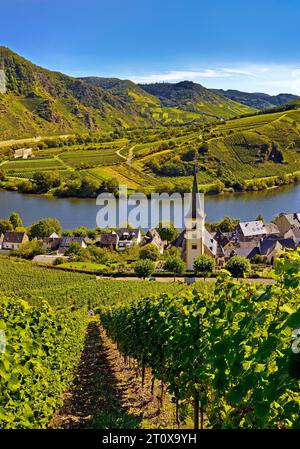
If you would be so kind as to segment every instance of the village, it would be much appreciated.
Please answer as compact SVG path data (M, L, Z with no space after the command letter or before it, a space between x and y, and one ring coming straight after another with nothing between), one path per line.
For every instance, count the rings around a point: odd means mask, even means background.
M270 270L284 250L296 250L300 243L300 213L281 213L271 222L266 223L261 219L237 223L233 229L224 230L222 225L208 231L205 222L205 217L200 199L196 173L193 184L190 208L185 224L186 228L180 232L171 224L169 228L162 225L155 229L144 230L128 228L91 230L81 227L73 231L61 231L56 219L44 219L28 228L29 232L18 223L0 234L0 255L28 258L38 263L69 269L95 272L114 275L135 275L145 278L161 273L178 275L208 272L215 275L219 269L231 267L229 261L241 264L240 275L253 273L253 268L260 267L262 275ZM139 261L141 266L137 268Z

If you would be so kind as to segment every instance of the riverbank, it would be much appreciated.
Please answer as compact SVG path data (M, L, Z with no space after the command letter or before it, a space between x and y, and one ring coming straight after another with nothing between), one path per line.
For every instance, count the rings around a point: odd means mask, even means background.
M220 195L226 193L242 193L260 191L270 190L279 188L287 185L298 184L300 181L300 171L295 171L295 172L277 176L271 176L259 178L255 178L251 180L245 180L244 183L238 183L234 186L226 188L222 183L218 181L214 184L199 184L199 190L209 195Z
M96 216L99 210L95 199L62 198L46 195L21 194L21 193L4 190L0 190L0 218L8 218L12 212L18 212L22 218L25 226L29 226L32 223L46 217L55 217L60 221L63 229L73 229L79 226L84 226L88 228L94 228L96 225ZM237 218L243 221L254 220L260 213L266 221L270 221L281 212L290 213L299 211L300 199L300 184L294 184L266 190L252 192L226 193L215 195L205 195L205 206L206 220L210 222L218 222L226 216Z
M251 180L246 180L242 183L238 183L231 187L225 187L225 185L219 181L215 183L203 184L199 184L199 191L208 195L213 196L236 193L242 193L268 191L284 187L285 186L299 184L300 182L300 171L299 171L278 176L271 176L259 178L255 178ZM59 187L50 189L44 193L32 191L29 189L24 188L24 183L31 182L27 179L14 177L7 177L9 178L5 181L0 182L0 189L8 191L17 192L26 195L37 195L40 197L50 198L75 199L94 199L98 196L96 191L89 195L65 195L61 193L61 184ZM134 189L128 189L128 195L137 193ZM150 198L152 193L145 193L148 199ZM176 189L173 190L166 193L175 193ZM118 199L118 193L116 190L115 195ZM160 188L156 189L160 192Z

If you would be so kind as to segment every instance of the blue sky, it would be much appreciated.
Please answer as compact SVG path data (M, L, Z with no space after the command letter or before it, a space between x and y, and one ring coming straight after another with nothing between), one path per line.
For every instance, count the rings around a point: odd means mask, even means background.
M95 0L11 0L1 4L0 29L0 42L37 64L75 76L94 75L127 78L140 82L194 80L208 87L225 88L235 88L248 91L263 91L268 93L293 92L300 95L300 40L299 35L300 1L295 0Z

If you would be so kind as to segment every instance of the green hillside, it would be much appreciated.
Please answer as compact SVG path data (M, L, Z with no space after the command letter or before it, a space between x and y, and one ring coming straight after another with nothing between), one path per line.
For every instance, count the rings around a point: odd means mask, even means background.
M34 148L34 159L22 160L13 160L13 149L3 147L0 154L0 170L7 178L4 184L8 189L37 193L32 177L36 171L49 172L55 168L58 179L60 196L96 196L101 183L113 180L117 184L125 184L131 189L150 193L154 191L189 191L194 170L194 159L197 154L199 172L198 179L202 189L209 192L256 190L264 189L300 180L300 101L296 101L273 111L210 124L193 124L180 127L160 127L135 130L123 130L115 135L107 134L99 137L77 138L69 138L62 141L48 139L31 144Z
M115 78L88 77L79 79L101 88L105 89L131 107L136 113L152 123L171 124L182 124L195 121L203 121L210 122L220 117L225 118L251 112L254 110L241 105L236 105L232 108L233 102L230 102L215 94L211 94L210 98L203 102L196 98L189 100L189 91L185 92L187 96L186 101L191 103L192 107L186 107L185 102L165 102L160 95L152 94L145 89L143 85L138 85L129 80L122 80ZM228 103L232 103L230 108Z
M0 47L0 67L5 72L6 89L5 93L0 94L0 140L11 138L24 137L36 135L65 134L77 132L96 131L121 127L138 126L151 124L145 118L137 114L135 110L122 99L100 88L63 74L44 69L35 65L4 47Z
M225 118L229 118L253 112L256 110L255 109L241 104L224 97L213 91L202 86L202 85L189 81L185 81L177 83L159 83L139 85L142 89L160 99L162 106L167 107L176 107L190 112L199 114L204 117L208 117L216 119Z
M172 139L172 146L166 140L141 144L134 148L136 157L133 161L142 171L159 179L167 184L179 186L191 181L194 155L197 154L199 170L198 178L204 189L216 191L225 189L246 190L252 190L263 189L278 184L290 183L299 178L300 164L300 100L296 101L282 108L282 110L235 119L204 127L194 126L195 132L188 134L180 139Z
M284 104L297 99L298 98L296 95L288 94L270 95L263 93L249 93L231 89L227 90L222 89L218 90L216 88L215 92L223 97L228 98L242 104L252 107L256 109L262 110L271 108L275 106L280 106Z
M38 67L4 47L0 47L0 67L5 73L5 90L1 85L0 102L0 140L45 136L44 140L36 139L29 144L33 147L34 159L14 160L14 150L25 143L2 144L0 154L0 171L6 188L34 193L42 192L34 180L34 173L56 171L55 181L49 181L49 189L54 193L52 183L59 187L60 196L96 196L100 184L107 190L107 183L112 179L125 184L131 189L150 192L154 189L188 189L193 171L194 158L197 154L199 169L199 180L204 190L209 191L260 189L291 182L299 176L300 168L300 98L278 106L263 113L221 96L215 92L191 82L139 85L127 80L94 77L77 79ZM52 135L69 135L63 139L46 139Z
M190 105L193 100L188 99L180 104L175 102L167 104L163 101L130 81L95 77L78 79L56 72L50 71L35 65L5 47L0 47L0 68L4 73L5 82L0 91L0 141L12 138L21 138L39 135L51 135L100 131L120 128L141 127L169 124L182 124L200 121L211 121L218 117L226 118L251 112L251 109L212 93L209 98L201 103L200 99L195 97L195 106Z

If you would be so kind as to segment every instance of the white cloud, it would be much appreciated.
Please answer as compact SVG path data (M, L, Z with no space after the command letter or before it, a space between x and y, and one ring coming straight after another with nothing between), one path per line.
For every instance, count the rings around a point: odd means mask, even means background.
M211 87L227 89L237 89L252 92L263 92L271 94L286 93L293 93L300 96L300 70L297 66L273 64L268 65L260 64L244 64L246 65L210 67L208 68L202 67L196 70L183 70L160 72L162 73L147 74L139 76L128 76L132 81L140 83L167 82L177 82L185 80L189 80L201 83L207 87Z
M134 76L130 77L131 80L138 83L168 82L173 82L185 80L197 80L200 78L209 78L226 77L231 75L221 70L207 69L197 71L170 71L157 74L153 74L141 76Z

